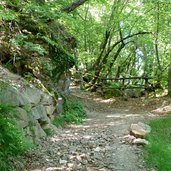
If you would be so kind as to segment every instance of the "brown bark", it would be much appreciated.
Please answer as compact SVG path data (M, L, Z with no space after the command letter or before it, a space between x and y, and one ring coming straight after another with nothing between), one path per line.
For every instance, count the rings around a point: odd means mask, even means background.
M61 10L67 13L69 13L76 9L78 7L83 4L87 1L89 0L76 0L67 6L62 8Z
M100 63L101 60L106 47L106 45L107 45L110 34L110 31L106 31L105 33L105 37L102 43L101 44L100 49L100 53L93 67L94 67L95 70L98 68L101 62Z
M168 74L168 96L171 97L171 65L170 63Z
M93 85L94 86L96 82L97 82L100 75L100 73L106 63L107 63L108 57L115 47L121 43L122 43L121 49L118 50L120 51L125 47L122 47L123 45L124 40L126 40L133 37L138 35L151 34L151 32L138 32L136 33L135 33L131 35L125 36L127 37L122 38L111 46L107 52L105 54L101 62L99 61L98 62L101 63L97 66L99 67L95 67L95 75L92 81L91 80L91 85ZM101 60L103 54L103 52L100 57ZM120 52L116 55L118 56ZM99 58L97 59L98 61L99 59ZM95 62L97 63L97 61ZM94 88L93 89L94 91Z
M122 43L115 54L111 62L110 62L106 76L107 77L111 72L113 66L121 51L125 46L127 44Z
M160 10L159 1L157 4L157 12L156 21L157 19L156 28L155 38L154 47L155 54L157 61L159 70L162 71L161 64L160 63L160 59L158 47L158 41L159 27L159 18L160 20L159 14Z

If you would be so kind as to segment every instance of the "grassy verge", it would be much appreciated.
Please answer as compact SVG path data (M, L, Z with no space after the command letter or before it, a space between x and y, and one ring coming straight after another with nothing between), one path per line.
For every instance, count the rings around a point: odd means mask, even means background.
M154 120L150 121L149 125L150 125L152 129L151 133L147 136L148 141L150 142L149 145L144 148L144 155L146 163L151 167L156 168L157 171L171 171L171 129L171 114L168 115L159 119Z
M63 112L60 114L56 116L55 117L53 121L53 124L57 126L58 128L58 126L62 126L62 128L65 124L72 123L78 124L82 122L83 118L85 118L85 111L83 105L80 101L74 99L70 100L72 99L65 99L63 107Z

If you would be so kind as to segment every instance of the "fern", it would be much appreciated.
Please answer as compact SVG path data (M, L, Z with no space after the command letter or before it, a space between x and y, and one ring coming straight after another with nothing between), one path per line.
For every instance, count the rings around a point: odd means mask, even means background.
M73 123L78 124L82 122L86 115L86 113L84 109L83 105L80 101L76 100L73 100L65 99L64 106L63 104L64 110L60 115L55 117L53 123L55 124L53 125L59 126L63 126L67 123Z
M0 136L0 170L5 170L9 171L10 169L8 158L10 157L14 157L18 155L22 154L29 149L30 149L31 145L29 144L24 136L24 134L19 127L18 127L14 118L14 111L12 106L5 104L0 104L0 129L1 127Z

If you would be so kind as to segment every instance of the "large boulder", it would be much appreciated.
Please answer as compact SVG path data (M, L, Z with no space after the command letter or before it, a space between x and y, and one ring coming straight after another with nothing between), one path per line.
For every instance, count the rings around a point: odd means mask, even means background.
M14 111L16 118L17 124L22 128L24 128L28 126L29 122L27 111L20 107L16 107Z
M0 99L0 103L7 103L14 106L23 106L29 104L29 101L28 100L17 87L12 86L8 86L4 88L3 89L1 92Z
M47 121L48 123L48 118L47 113L45 107L41 104L42 105L38 105L32 108L29 114L30 114L30 119L33 120L39 120L41 122L46 122Z
M38 89L32 86L25 86L23 91L22 89L22 92L23 96L27 99L30 104L34 104L34 105L39 103L41 99L41 91Z
M56 109L57 108L52 105L48 105L50 106L45 106L45 107L48 117L52 118L54 112L55 112Z
M131 124L130 131L130 135L132 135L136 137L137 138L144 138L150 131L151 130L149 126L143 123L139 122L138 124Z
M40 103L46 106L50 105L54 105L54 102L53 97L43 92L41 92L41 99Z

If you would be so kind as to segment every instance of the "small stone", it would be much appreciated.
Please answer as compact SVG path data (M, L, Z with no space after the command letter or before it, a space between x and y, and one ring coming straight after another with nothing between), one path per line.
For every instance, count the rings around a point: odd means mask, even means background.
M62 160L60 159L59 163L61 164L65 164L63 165L67 164L67 161L66 160Z
M66 165L70 168L74 167L74 164L73 163L69 163Z
M79 162L80 161L83 159L79 156L76 156L76 158Z
M84 153L79 156L82 158L86 158L86 154Z
M106 171L106 168L102 168L100 169L98 170L100 171Z
M82 160L82 162L80 162L84 165L87 165L88 163L88 161L86 160Z
M62 154L59 152L57 152L57 155L60 156Z
M132 144L141 145L148 145L149 143L147 140L139 138L135 139L134 139L132 143Z
M96 152L100 152L101 150L101 148L99 147L97 147L93 150Z
M55 167L50 167L45 170L46 171L60 171L59 168Z
M76 156L72 156L74 155L68 157L70 161L71 160L75 160L76 158Z
M105 151L111 150L111 147L107 145L106 147L105 145Z
M123 143L132 143L133 140L137 138L136 137L132 135L127 135L123 137L121 137L122 144Z
M83 168L82 167L81 163L75 166L75 170L79 170Z

